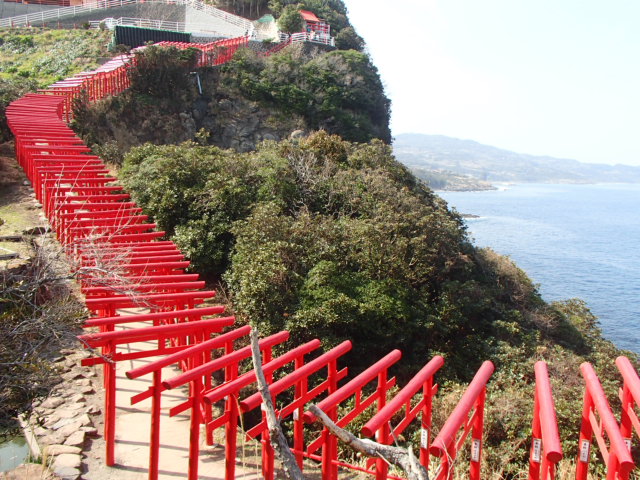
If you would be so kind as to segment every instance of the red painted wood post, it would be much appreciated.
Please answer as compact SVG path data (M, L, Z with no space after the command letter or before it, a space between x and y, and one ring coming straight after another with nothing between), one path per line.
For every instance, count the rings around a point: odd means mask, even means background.
M115 443L116 399L116 362L105 362L104 374L106 391L105 394L105 430L106 452L106 464L112 467L115 463ZM111 341L103 348L103 355L108 358L113 353L115 353L115 346Z
M153 390L151 416L150 448L149 465L149 480L157 480L159 473L159 463L160 429L162 386L161 369L153 371Z
M228 420L225 424L225 480L235 480L235 467L237 443L237 437L239 413L237 393L233 393L228 396L225 402L225 412L228 416Z
M585 383L585 393L583 406L582 423L579 442L578 464L576 470L576 480L583 480L587 478L590 456L591 438L595 436L606 464L607 470L606 480L627 480L634 465L628 447L623 438L616 420L612 412L599 380L591 364L584 362L580 367ZM597 431L593 429L596 421L595 413L598 413L600 420ZM607 452L604 436L605 432L610 444Z
M624 383L620 396L621 396L621 420L620 425L621 433L627 444L631 446L633 432L632 428L631 417L628 412L633 409L633 399L628 384Z
M433 382L433 376L430 376L423 385L423 398L425 398L425 403L422 410L421 421L420 459L420 462L428 471L430 458L429 449L431 437L432 419L432 413L433 397L435 394Z
M330 468L333 457L332 457L334 448L332 443L330 441L332 437L329 431L325 427L321 434L323 439L322 442L325 446L322 451L321 469L322 473L322 478L329 480L331 473Z
M334 436L324 427L322 433L322 442L324 446L322 450L322 470L323 474L322 478L329 480L333 479L332 475L334 474L333 469L334 462L338 461L338 456L337 443ZM337 416L337 407L332 407L334 408L325 409L325 414L335 422L336 422Z
M303 466L304 434L304 421L303 417L304 411L304 406L301 405L294 413L294 446L296 461L302 472ZM296 385L295 395L297 399L305 396L308 390L308 378L304 376ZM304 356L299 356L294 361L294 369L300 369L304 364Z
M481 455L482 451L484 418L484 411L486 395L486 385L482 390L475 404L475 408L472 431L471 444L470 478L472 480L480 480Z
M201 408L203 388L202 381L202 377L199 376L194 378L190 386L192 393L191 413L190 434L189 457L188 478L191 480L198 480L198 469L199 455L190 452L199 452L200 426L202 422Z
M534 407L532 429L532 442L530 452L529 480L546 480L555 478L556 470L556 464L562 459L562 451L560 443L554 404L546 363L540 360L535 365L536 384L534 391Z
M273 480L275 473L274 467L275 461L275 452L271 444L270 435L268 429L265 429L261 436L262 451L263 473L264 480ZM262 420L265 421L265 414L262 410ZM272 395L272 401L275 407L274 397Z
M270 435L268 429L265 429L261 435L262 451L263 475L265 480L273 480L275 473L275 452L270 439ZM263 365L271 361L271 348L269 348L264 351L262 361ZM262 421L266 423L266 413L264 410L264 403L260 404ZM272 393L271 398L272 403L277 412L276 399L276 395ZM266 382L270 384L272 380L272 374L265 375Z
M486 385L494 370L492 362L485 360L460 400L429 449L432 454L440 458L440 471L435 480L449 479L453 477L455 460L459 449L463 444L471 427L472 441L470 475L473 480L480 478L480 463L482 443L482 423L484 419L484 402L486 394ZM458 440L457 433L462 427L463 433ZM470 411L474 412L469 419L469 417Z
M381 458L376 459L376 480L386 480L389 468L387 462ZM389 422L384 422L380 428L376 433L376 440L381 443L384 443L386 438L390 433ZM387 382L387 371L385 370L380 373L379 385L385 386ZM381 396L378 400L378 411L381 411L384 407L386 403L386 398Z
M638 422L638 417L634 410L635 406L640 406L640 377L627 357L621 356L616 359L616 365L623 378L623 386L620 392L621 408L621 413L620 428L622 436L627 444L631 448L634 424L636 425L636 434L640 436L640 422Z
M588 388L585 388L585 392L583 404L582 417L579 440L578 446L579 452L576 467L576 480L586 480L587 478L591 449L591 440L593 431L591 426L590 417L593 407L593 400L591 396L588 392Z
M529 480L539 480L540 476L542 457L542 437L540 417L540 409L538 389L534 389L534 406L532 426L532 442L530 450L529 463Z
M335 480L338 476L338 467L336 463L338 455L338 445L337 438L331 434L329 438L329 447L328 449L331 453L331 461L328 467L330 474L329 479ZM328 374L329 388L328 393L331 394L337 391L338 387L338 378L337 357L329 362L327 368ZM333 409L331 412L332 416L331 417L334 422L337 420L337 409Z

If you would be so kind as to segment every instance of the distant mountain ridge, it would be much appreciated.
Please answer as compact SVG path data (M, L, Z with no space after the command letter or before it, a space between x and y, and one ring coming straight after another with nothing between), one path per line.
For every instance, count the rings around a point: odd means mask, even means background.
M488 182L566 183L640 183L640 167L624 165L612 165L583 163L576 160L522 154L486 145L470 140L465 140L439 135L411 134L401 134L396 136L393 146L396 159L413 169L432 170L438 172L450 172L457 175L465 175Z

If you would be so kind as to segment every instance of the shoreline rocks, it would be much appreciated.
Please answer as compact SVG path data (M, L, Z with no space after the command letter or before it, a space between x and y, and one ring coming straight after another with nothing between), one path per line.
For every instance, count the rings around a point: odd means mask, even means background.
M98 437L98 429L102 424L101 417L101 398L96 392L100 391L99 378L93 367L81 367L82 359L88 357L88 352L81 350L64 349L53 364L59 368L61 381L46 399L34 402L32 415L29 420L29 426L37 438L37 442L42 450L42 466L49 469L52 473L51 479L74 480L81 479L83 472L83 453L90 437ZM13 479L13 472L21 471L33 464L24 464L0 478Z

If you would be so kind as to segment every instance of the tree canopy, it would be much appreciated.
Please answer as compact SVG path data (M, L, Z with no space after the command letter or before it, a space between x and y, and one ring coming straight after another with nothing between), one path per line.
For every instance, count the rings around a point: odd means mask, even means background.
M278 19L278 26L281 31L287 33L293 33L302 31L304 26L304 20L301 15L296 5L288 5L283 9L282 13Z
M459 379L470 375L469 362L492 357L506 345L534 348L541 335L551 338L563 329L563 321L543 331L536 323L545 307L534 285L512 262L490 251L475 249L469 242L462 219L391 156L390 147L376 140L366 144L353 144L321 131L303 139L264 143L256 152L244 154L191 144L160 147L147 144L130 152L122 174L127 187L192 260L197 271L226 281L239 317L256 322L265 334L286 328L298 342L320 336L329 346L348 338L355 339L353 365L365 365L393 348L402 348L408 368L413 368L435 353L446 354L450 371ZM570 348L581 348L576 339Z
M584 360L595 363L609 393L614 392L617 379L611 359L622 352L602 338L595 318L581 301L546 304L529 278L510 259L471 244L460 216L392 157L390 147L377 139L367 143L350 143L321 131L301 139L264 143L254 152L241 154L189 142L170 146L143 145L129 152L121 176L136 199L192 260L195 270L221 282L240 323L251 322L265 335L283 329L290 331L293 345L319 337L326 349L349 338L355 347L345 360L352 374L370 365L392 349L401 348L404 360L395 372L403 382L437 353L447 359L438 381L448 381L447 393L436 400L436 424L440 426L482 360L491 359L498 369L491 382L486 429L486 459L508 476L517 473L527 461L516 446L527 437L531 419L522 413L532 409L533 362L544 358L551 364L559 422L565 439L576 433L580 420L579 399L581 386L578 366ZM566 444L567 456L574 455L576 443Z
M390 103L386 96L377 70L367 55L353 50L337 50L322 54L306 56L299 49L290 48L270 57L260 57L250 50L241 51L222 68L220 82L226 88L240 93L246 98L258 101L267 107L275 107L286 113L293 113L302 116L311 130L323 129L330 133L341 135L345 140L363 142L378 138L390 144L391 134L389 129Z

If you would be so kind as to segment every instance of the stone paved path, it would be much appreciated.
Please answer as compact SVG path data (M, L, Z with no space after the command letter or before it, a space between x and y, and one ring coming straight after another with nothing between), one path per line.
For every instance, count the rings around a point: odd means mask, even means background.
M155 360L154 356L150 358L121 362L117 365L116 424L116 446L115 451L116 463L115 467L107 467L104 463L104 443L101 438L85 449L86 458L85 462L86 470L82 477L89 480L142 480L148 478L149 447L151 398L132 406L129 401L132 396L147 389L151 383L151 374L132 380L128 379L125 374L129 370ZM169 417L169 409L187 399L187 390L178 389L163 392L162 398L160 466L160 480L173 480L187 477L189 441L190 410L174 417ZM203 435L201 435L201 450L199 466L199 478L205 480L224 479L224 447L217 445L212 447L205 444ZM254 469L243 469L240 462L236 469L236 479L260 478L259 472ZM179 370L173 366L163 369L162 378L169 378L178 374ZM136 349L151 349L156 343L135 343L129 348ZM146 324L127 324L127 328L148 326Z

